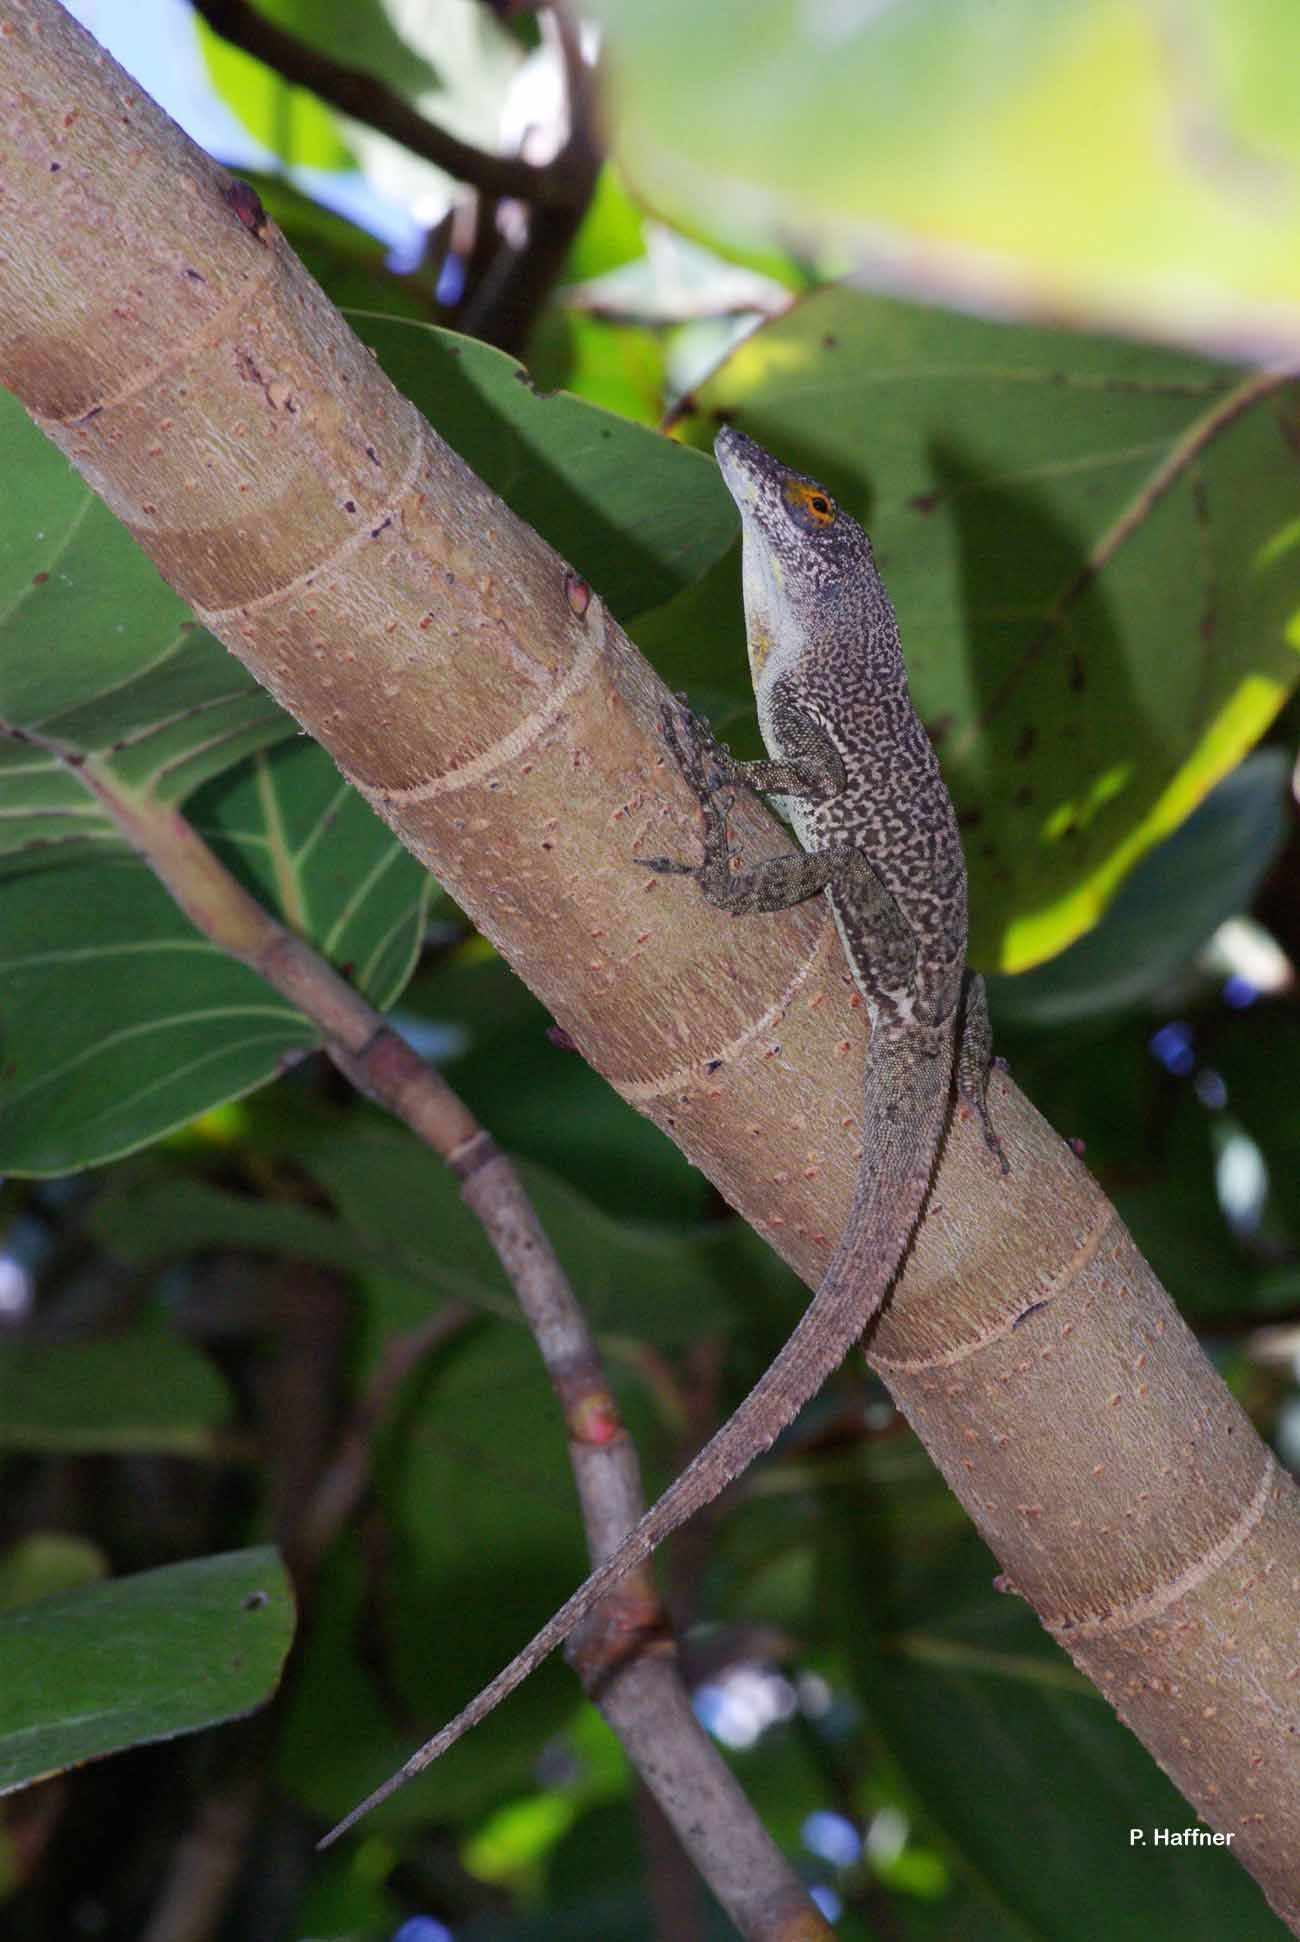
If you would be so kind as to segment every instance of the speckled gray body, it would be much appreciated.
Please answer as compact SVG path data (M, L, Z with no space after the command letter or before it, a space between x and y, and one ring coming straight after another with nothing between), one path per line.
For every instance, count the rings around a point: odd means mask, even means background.
M956 1012L961 1001L967 931L966 873L956 818L933 748L911 702L894 609L875 566L870 540L859 524L837 509L827 525L811 508L802 518L788 496L791 483L806 489L808 500L832 503L817 482L789 470L744 436L728 428L717 439L720 465L745 520L744 584L751 663L760 726L770 757L778 764L818 758L818 740L833 749L842 767L841 787L823 801L771 792L810 855L844 846L862 852L904 918L916 950L901 957L864 927L864 915L851 890L832 880L826 887L852 973L870 1007L873 1024L887 1033L917 1023L940 1024Z
M934 753L910 700L895 618L862 528L837 508L826 490L729 427L716 440L718 461L741 514L748 646L759 717L770 760L739 764L685 711L664 710L663 733L702 808L704 859L698 866L661 858L636 860L661 873L692 876L708 900L740 918L826 893L853 978L866 1000L873 1026L864 1082L862 1155L850 1215L823 1281L785 1345L740 1407L610 1556L490 1685L327 1838L333 1839L369 1808L428 1765L489 1712L570 1633L619 1580L762 1453L822 1384L879 1313L924 1207L956 1088L980 1116L990 1148L1001 1158L985 1109L989 1038L982 983L965 972L966 877L955 817ZM727 843L727 805L738 783L770 795L790 817L803 850L735 873Z

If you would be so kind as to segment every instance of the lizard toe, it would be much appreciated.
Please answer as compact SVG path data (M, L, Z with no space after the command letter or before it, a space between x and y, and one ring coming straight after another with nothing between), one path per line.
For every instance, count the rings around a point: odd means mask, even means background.
M697 866L666 857L638 858L631 859L635 864L661 874L674 874L691 876L697 874Z

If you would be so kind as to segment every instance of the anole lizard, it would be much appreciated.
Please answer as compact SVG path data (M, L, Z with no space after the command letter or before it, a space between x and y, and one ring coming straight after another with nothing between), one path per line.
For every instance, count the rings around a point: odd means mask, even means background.
M704 812L704 862L697 866L660 858L636 860L656 872L693 876L708 901L734 914L779 910L825 892L872 1029L866 1074L862 1160L846 1228L817 1292L783 1349L736 1412L618 1546L515 1659L466 1708L325 1838L332 1841L374 1805L439 1757L532 1671L621 1579L772 1444L878 1315L923 1210L956 1090L980 1116L988 1144L1007 1170L985 1106L991 1040L982 981L966 969L967 884L955 815L935 754L911 702L893 609L875 566L868 536L819 483L788 468L734 428L721 430L714 450L741 516L746 634L759 721L769 760L738 763L688 713L664 709L664 736ZM738 783L774 797L795 828L802 850L733 874L726 828L730 792Z

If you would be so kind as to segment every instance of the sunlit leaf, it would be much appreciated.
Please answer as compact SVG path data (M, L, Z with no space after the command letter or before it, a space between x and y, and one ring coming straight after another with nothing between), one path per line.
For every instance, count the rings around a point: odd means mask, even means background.
M1138 862L1096 927L1051 962L1019 977L990 979L989 993L996 1023L1048 1027L1142 1003L1166 989L1223 922L1247 909L1287 837L1286 790L1291 766L1283 749L1268 748L1256 751L1213 790L1182 827Z
M968 305L1126 328L1263 357L1300 349L1300 128L1288 79L1300 70L1300 13L1265 0L1205 0L1168 8L1127 0L922 0L906 5L829 0L757 8L745 0L595 1L592 10L610 32L616 152L631 182L664 213L774 240L796 237L894 287L931 295L946 291Z
M786 460L826 481L867 524L899 617L914 695L940 752L959 809L972 880L973 956L984 965L1016 971L1049 957L1090 927L1137 858L1176 827L1257 740L1300 676L1300 519L1295 512L1300 389L1172 353L1101 339L1001 326L830 288L753 333L698 393L692 436L710 437L719 414L729 416ZM712 639L697 642L702 679L720 682ZM680 654L692 646L667 622ZM731 678L745 685L743 658Z

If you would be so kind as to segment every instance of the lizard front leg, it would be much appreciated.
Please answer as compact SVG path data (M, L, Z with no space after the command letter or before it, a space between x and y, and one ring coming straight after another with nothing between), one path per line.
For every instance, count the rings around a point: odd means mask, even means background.
M664 705L660 711L661 730L683 776L703 806L718 792L742 784L758 793L794 797L810 807L834 797L845 788L846 778L843 762L833 743L801 717L798 725L806 749L797 756L782 760L737 761L703 721L686 709Z
M813 852L791 852L740 871L733 870L726 823L734 786L740 782L762 793L774 793L814 803L831 798L843 787L843 765L830 742L819 741L803 756L791 761L736 762L704 725L688 713L664 707L661 718L665 739L701 807L705 858L700 865L667 858L637 858L638 865L660 873L693 876L706 900L736 916L788 908L826 890L854 915L855 925L869 941L870 956L888 982L895 985L910 980L916 960L916 938L894 899L878 877L863 850L851 845L835 845Z

